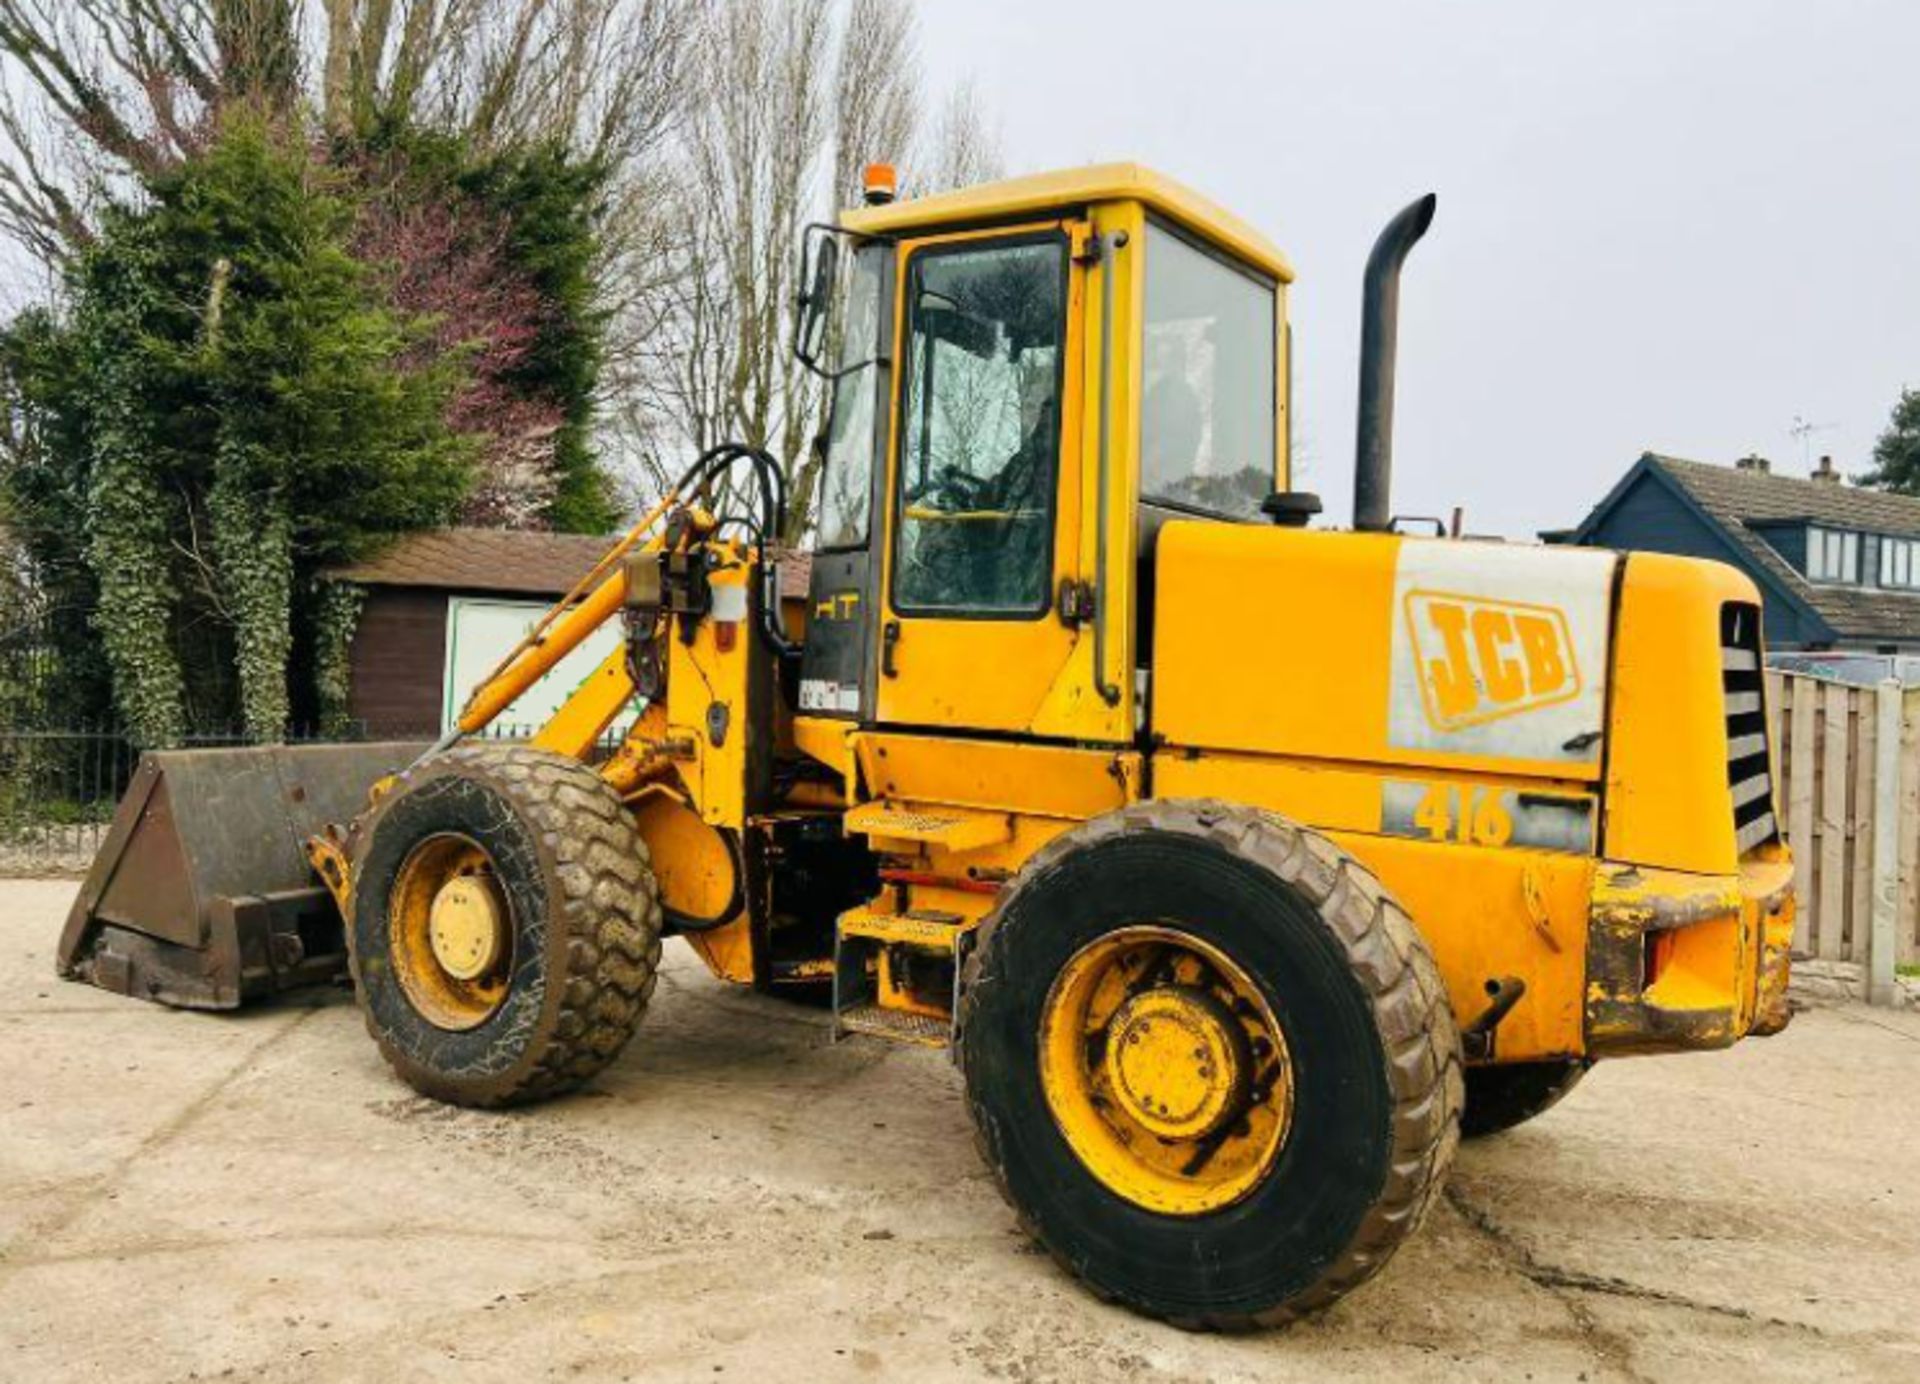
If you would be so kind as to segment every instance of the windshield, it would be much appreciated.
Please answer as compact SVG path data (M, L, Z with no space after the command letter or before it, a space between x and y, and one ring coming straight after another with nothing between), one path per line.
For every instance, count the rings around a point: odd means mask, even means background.
M837 369L842 372L835 381L827 431L816 546L822 549L857 547L866 544L877 448L877 412L885 374L881 353L885 272L891 246L875 243L861 247L854 256L841 319Z
M1145 368L1141 413L1142 498L1238 518L1257 518L1275 480L1276 294L1274 287L1156 223L1149 223L1146 240L1144 351Z

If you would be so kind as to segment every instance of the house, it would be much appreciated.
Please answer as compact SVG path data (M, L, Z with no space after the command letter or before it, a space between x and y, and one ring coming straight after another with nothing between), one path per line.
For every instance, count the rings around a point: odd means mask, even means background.
M1574 531L1547 536L1549 540L1704 557L1734 564L1750 576L1764 597L1766 639L1773 652L1898 655L1920 652L1920 498L1849 486L1826 456L1809 477L1779 475L1763 457L1746 457L1729 467L1646 453Z
M603 537L538 532L452 528L406 535L375 558L329 571L328 578L362 587L365 597L349 648L349 715L371 738L434 737L446 727L472 683L485 675L537 618L592 568L613 540ZM535 687L513 710L513 719L535 720L555 689ZM569 687L593 665L567 669ZM616 631L602 631L601 644L618 638Z
M452 528L407 535L373 559L329 570L327 579L361 587L365 597L349 647L348 715L369 738L435 737L452 724L472 687L487 676L538 619L600 561L614 540L606 536L482 529ZM602 627L508 709L499 723L507 732L536 728L621 641L622 625L616 620ZM787 600L804 599L809 569L806 553L786 553L781 560L781 592Z

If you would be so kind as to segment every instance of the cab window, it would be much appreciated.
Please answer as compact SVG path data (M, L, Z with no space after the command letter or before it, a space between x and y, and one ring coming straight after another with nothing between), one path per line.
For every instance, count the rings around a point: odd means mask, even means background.
M1147 501L1236 518L1256 518L1275 481L1276 291L1272 283L1200 247L1165 225L1149 222L1146 238L1143 395L1141 406L1141 495Z
M1050 588L1055 480L1059 445L1067 260L1065 236L1051 235L940 247L917 252L909 261L893 600L900 611L1038 615L1047 608Z
M827 432L816 545L821 551L864 546L876 466L876 415L886 371L882 355L882 300L890 245L876 243L862 247L855 255L846 297L846 306Z

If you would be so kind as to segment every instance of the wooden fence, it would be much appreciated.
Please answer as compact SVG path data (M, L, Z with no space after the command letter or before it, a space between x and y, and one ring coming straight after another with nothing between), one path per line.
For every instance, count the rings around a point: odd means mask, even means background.
M1895 802L1895 963L1905 965L1920 961L1920 686L1900 693L1897 795L1888 800L1878 795L1878 688L1856 687L1803 674L1769 673L1769 706L1773 717L1778 792L1787 840L1795 856L1799 906L1794 951L1827 960L1866 963L1873 902L1873 863L1876 821L1881 802Z

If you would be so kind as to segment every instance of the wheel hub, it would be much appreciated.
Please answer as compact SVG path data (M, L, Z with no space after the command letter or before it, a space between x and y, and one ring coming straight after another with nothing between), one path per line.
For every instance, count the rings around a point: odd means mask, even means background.
M502 911L488 884L476 875L461 875L447 881L434 896L429 915L429 939L434 959L447 974L460 981L470 981L491 971L502 954L505 932Z
M1186 986L1169 986L1145 992L1126 1001L1110 1020L1105 1062L1109 1081L1127 1114L1156 1136L1169 1139L1201 1139L1215 1132L1243 1106L1247 1085L1244 1033L1224 1004L1206 991Z
M511 901L502 893L490 857L474 840L456 832L435 833L416 845L401 864L387 901L388 957L407 1000L427 1022L451 1032L469 1031L487 1022L500 1009L508 993L515 946L515 920Z
M1233 1204L1257 1186L1276 1163L1293 1119L1293 1072L1285 1035L1267 995L1243 967L1218 946L1175 924L1145 923L1122 926L1087 943L1061 967L1043 1004L1038 1052L1042 1088L1057 1128L1086 1168L1110 1190L1138 1206L1160 1214L1199 1216Z

